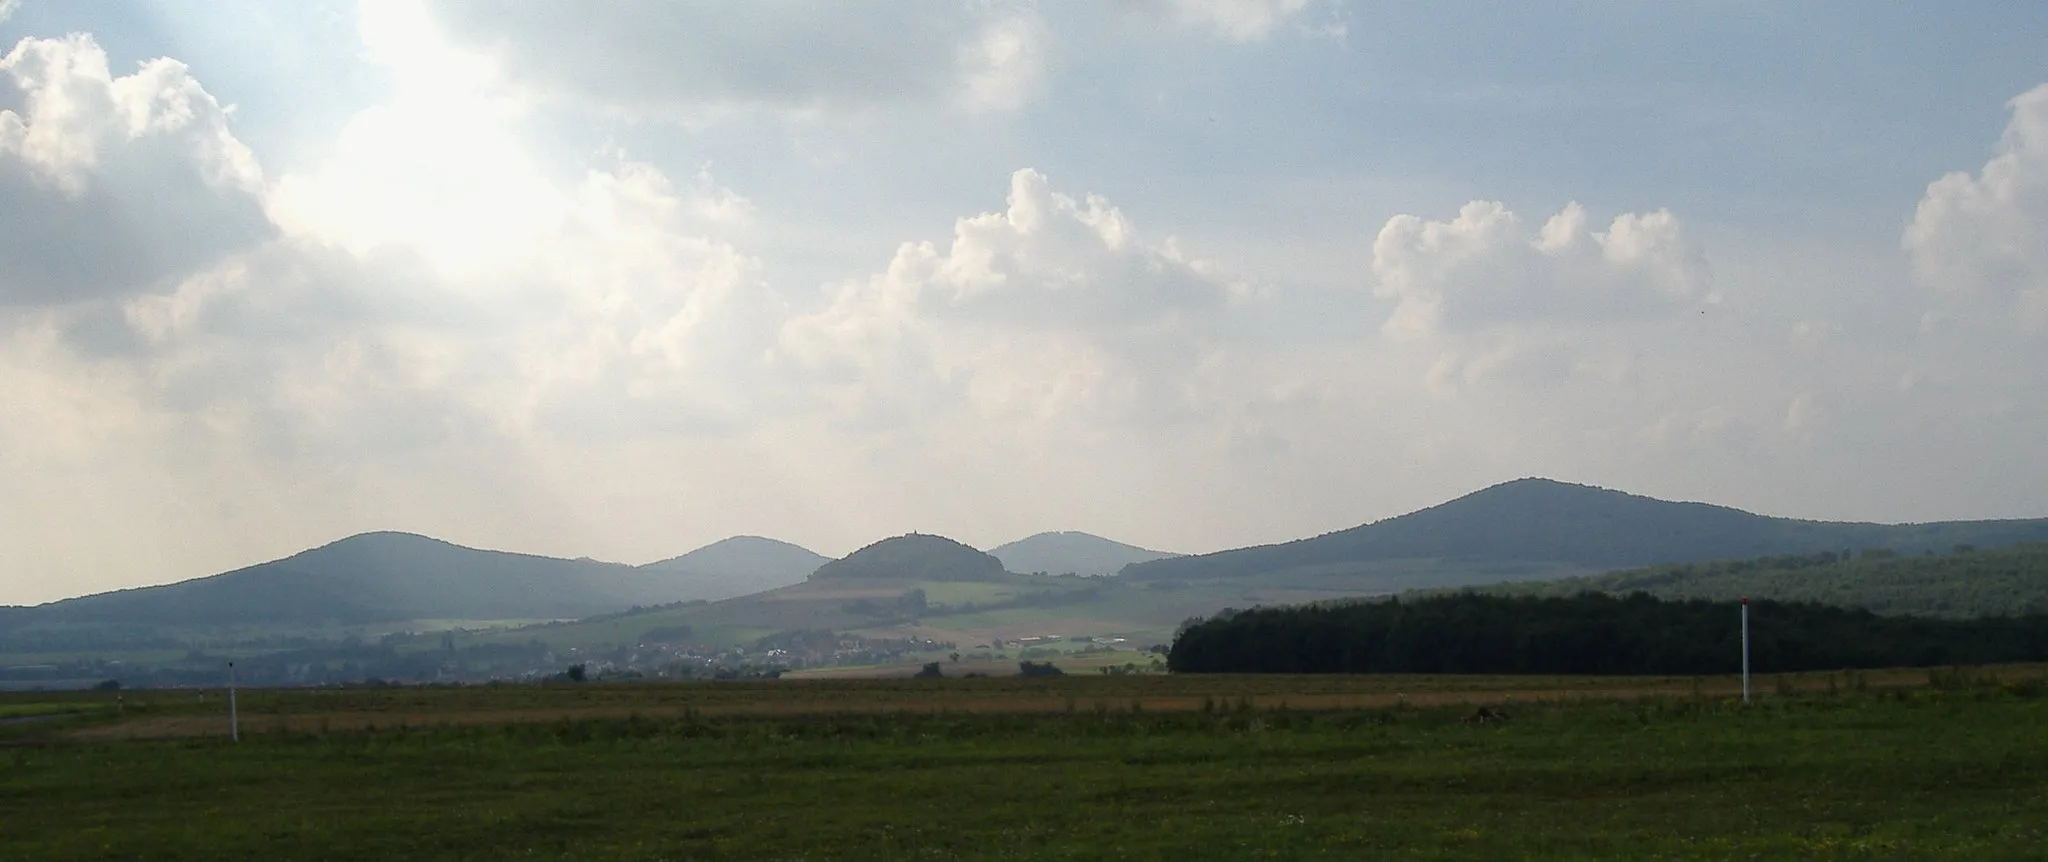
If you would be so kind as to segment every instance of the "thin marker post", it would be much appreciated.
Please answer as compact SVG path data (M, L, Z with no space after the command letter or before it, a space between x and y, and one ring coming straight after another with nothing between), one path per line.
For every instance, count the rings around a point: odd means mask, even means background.
M1749 622L1749 599L1745 595L1741 600L1742 668L1742 685L1743 703L1748 704L1751 700L1750 649Z
M227 662L228 673L228 687L230 712L231 742L239 743L239 735L238 716L236 698L236 682L233 662Z

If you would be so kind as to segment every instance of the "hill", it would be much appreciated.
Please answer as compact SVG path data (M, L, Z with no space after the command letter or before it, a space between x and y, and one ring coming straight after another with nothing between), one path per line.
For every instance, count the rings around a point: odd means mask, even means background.
M2048 613L2048 544L2026 544L1989 550L1966 549L1940 556L1901 556L1883 551L1844 556L1833 552L1733 561L1669 565L1620 571L1594 576L1483 587L1480 591L1494 594L1560 597L1589 592L1623 595L1640 592L1666 599L1733 600L1744 596L1829 604L1891 614L1939 617L1975 617Z
M828 562L818 567L809 578L814 581L881 579L915 581L969 581L1001 579L1005 574L1004 564L997 558L945 537L914 533L880 541L864 547L841 559Z
M773 589L800 582L830 559L795 544L754 536L736 536L713 543L676 557L640 566L640 570L665 588L670 601L719 600Z
M1134 564L1122 572L1129 579L1189 581L1244 578L1280 574L1351 574L1408 561L1428 561L1429 568L1490 571L1462 583L1529 579L1547 568L1556 576L1660 564L1874 548L1909 554L1948 550L1960 544L1989 547L2048 540L2048 519L1892 525L1811 521L1763 516L1728 507L1690 502L1672 502L1587 486L1530 478L1501 484L1410 514L1298 541Z
M1066 531L1041 533L993 548L987 553L998 558L1007 570L1014 572L1100 576L1116 575L1125 565L1177 556L1171 553L1152 550L1111 540L1084 532Z
M469 548L419 535L383 531L355 536L285 558L185 582L98 594L31 607L0 608L0 623L9 627L86 624L187 628L230 626L291 626L352 625L425 619L520 619L581 617L670 600L664 584L629 566L588 560L570 560Z
M475 643L543 642L557 649L572 646L634 647L654 643L712 646L761 645L761 638L850 632L870 637L980 640L991 634L1041 634L1038 622L1079 613L1093 620L1115 583L1078 578L1007 573L997 558L945 537L913 533L880 541L822 565L801 583L721 600L646 608L591 620L475 634ZM1169 627L1186 614L1164 620L1143 619Z

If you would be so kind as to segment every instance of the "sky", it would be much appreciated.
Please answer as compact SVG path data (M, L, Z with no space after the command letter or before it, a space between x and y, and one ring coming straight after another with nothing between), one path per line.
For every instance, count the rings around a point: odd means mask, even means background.
M1339 2L1332 0L525 2L521 0L0 0L0 603L29 603L223 572L370 530L410 530L477 547L645 563L736 534L772 535L833 556L906 531L938 533L984 548L1044 530L1083 530L1167 551L1196 552L1310 536L1396 515L1517 477L1540 476L1783 516L1890 522L2048 515L2048 5L1831 2Z

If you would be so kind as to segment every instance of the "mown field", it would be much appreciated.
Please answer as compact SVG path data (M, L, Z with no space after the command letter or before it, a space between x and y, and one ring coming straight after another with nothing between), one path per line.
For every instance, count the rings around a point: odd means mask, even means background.
M1741 707L1730 678L1264 677L1166 676L244 692L244 741L228 744L219 692L84 693L0 696L0 714L36 720L0 726L0 858L1098 859L1103 858L2042 858L2048 855L2048 669L2034 666L1972 671L1901 671L1760 678L1758 703ZM1480 705L1507 713L1505 721L1473 721Z

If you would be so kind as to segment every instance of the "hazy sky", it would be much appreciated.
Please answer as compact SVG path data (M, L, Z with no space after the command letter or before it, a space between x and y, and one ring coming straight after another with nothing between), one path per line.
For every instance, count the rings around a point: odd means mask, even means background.
M377 528L422 532L470 545L643 563L741 532L781 537L832 554L915 529L987 547L1040 530L1080 529L1166 550L1198 551L1320 534L1531 474L1786 515L1887 521L2048 515L2048 3L1809 2L1347 3L1318 0L515 2L492 0L0 0L0 602L20 603L209 574Z

